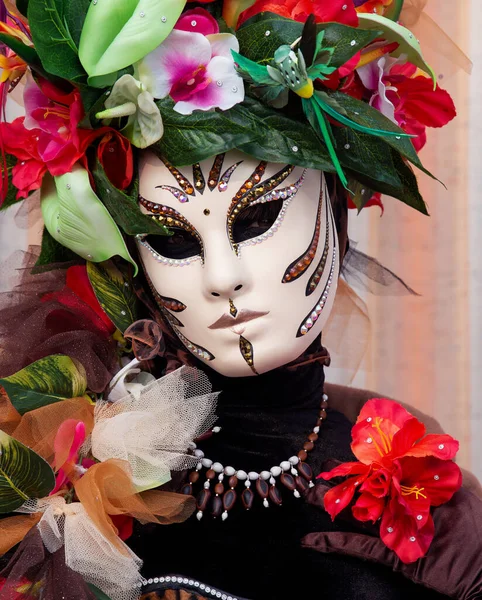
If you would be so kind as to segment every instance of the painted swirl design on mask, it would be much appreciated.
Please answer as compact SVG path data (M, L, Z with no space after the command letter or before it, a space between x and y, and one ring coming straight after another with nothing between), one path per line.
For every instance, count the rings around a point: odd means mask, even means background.
M175 167L165 159L161 157L162 161L176 180L179 185L184 192L188 195L195 196L195 191L194 187L186 177Z
M196 190L202 195L204 192L206 185L205 179L201 167L199 163L195 163L192 167L193 171L194 186Z
M243 161L238 161L238 162L229 167L223 174L220 181L218 185L218 191L223 192L227 190L230 179L232 175L236 169Z
M208 186L211 192L215 189L218 184L225 155L224 153L216 156L214 160L213 165L210 171L208 178Z
M149 211L151 217L167 227L176 227L183 230L192 235L197 239L201 249L201 255L192 256L185 259L171 259L164 257L155 251L144 239L144 235L136 236L140 243L149 250L158 261L168 265L179 266L184 266L198 260L203 260L204 252L204 248L201 236L188 220L173 208L160 204L149 201L139 194L139 203Z
M254 353L252 344L246 339L241 335L239 341L240 347L240 351L244 359L253 372L256 375L260 374L256 370L254 366Z
M328 257L329 249L330 222L327 218L326 226L326 230L325 243L322 256L314 272L311 276L307 284L305 294L307 296L311 295L316 289L320 281L325 268Z
M282 283L288 283L297 279L306 272L312 263L316 254L320 236L322 211L323 205L323 188L324 182L322 177L322 180L320 194L319 198L315 228L311 241L306 251L288 266L282 278Z
M327 232L325 248L326 248L326 244L329 244L330 232L331 230L334 242L332 253L332 257L329 274L321 296L316 304L306 316L303 320L297 332L296 337L300 337L308 333L320 316L326 303L333 281L335 274L337 252L338 252L336 243L335 228L331 211L330 212L330 220L327 219Z
M229 207L227 215L228 235L231 243L236 252L238 252L238 245L234 241L232 233L233 226L238 214L244 209L259 200L262 196L266 196L282 183L291 173L295 167L294 165L288 165L279 171L274 175L265 181L259 183L250 189L247 188L245 183L234 197ZM255 171L248 181L251 181L256 174L258 169L263 168L263 163L260 163Z

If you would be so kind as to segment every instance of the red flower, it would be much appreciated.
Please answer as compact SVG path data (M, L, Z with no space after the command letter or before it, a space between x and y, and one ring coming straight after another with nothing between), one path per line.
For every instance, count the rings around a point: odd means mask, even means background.
M113 523L117 530L117 534L121 540L125 541L131 537L133 532L133 528L134 520L132 516L127 515L123 514L117 515L109 515Z
M91 130L79 129L78 126L84 114L80 93L76 90L66 93L55 87L52 83L42 79L38 79L38 85L31 77L26 84L24 94L26 114L24 125L26 129L34 131L38 142L37 147L38 153L52 175L57 176L70 171L83 154L81 147L83 139L91 134Z
M216 20L206 9L200 8L196 8L185 11L179 18L174 27L176 29L191 32L201 33L205 35L215 34L219 33L219 26Z
M376 521L381 517L380 536L386 545L395 552L404 563L412 563L427 552L434 535L434 527L429 507L446 503L460 487L462 482L460 468L452 461L459 447L458 442L448 435L425 435L425 426L398 404L387 399L373 399L365 404L352 431L352 451L360 462L342 464L331 471L318 475L324 479L349 475L353 477L329 490L324 497L325 507L333 519L349 505L358 489L361 493L351 510L355 518L362 521Z
M405 77L399 81L390 73L390 84L396 87L396 90L387 90L387 97L395 107L395 117L400 127L408 133L418 135L412 141L418 152L425 144L426 140L425 127L443 127L456 116L456 110L451 96L437 84L435 90L431 79L423 76L412 78Z
M85 265L78 265L67 268L66 285L62 290L44 295L41 301L55 300L64 305L78 312L82 317L91 322L94 330L101 333L107 337L114 332L116 328L98 302L87 274L87 270Z
M30 192L39 188L43 177L48 168L41 158L38 152L38 133L34 130L29 130L24 127L24 117L20 117L9 123L0 123L0 135L6 153L14 155L18 160L17 164L12 168L12 183L17 189L17 199L26 198Z
M358 26L358 19L353 0L257 0L251 7L242 12L238 20L237 27L253 16L261 12L271 12L290 19L300 22L305 22L310 14L314 14L317 22L336 22L355 27Z
M121 190L125 189L130 185L133 175L133 156L131 144L127 139L117 131L111 128L106 127L94 132L96 138L99 134L103 134L97 149L97 156L109 179L114 186ZM93 142L94 133L86 142L86 146Z

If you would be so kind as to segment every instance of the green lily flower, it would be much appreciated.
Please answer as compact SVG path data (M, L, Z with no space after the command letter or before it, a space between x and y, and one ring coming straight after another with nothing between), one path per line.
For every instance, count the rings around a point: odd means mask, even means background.
M138 269L126 246L124 239L116 224L104 205L91 188L88 172L79 165L75 165L70 173L55 178L45 174L41 190L41 210L45 226L52 237L58 242L87 260L94 262L102 262L117 254L132 264L137 275Z

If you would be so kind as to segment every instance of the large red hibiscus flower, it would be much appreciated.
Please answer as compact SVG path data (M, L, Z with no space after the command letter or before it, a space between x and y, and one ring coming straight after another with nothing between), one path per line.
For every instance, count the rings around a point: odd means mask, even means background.
M398 404L386 399L372 399L365 404L352 431L352 450L359 462L345 463L328 472L320 473L319 478L328 479L335 477L351 475L349 479L328 491L324 497L325 508L333 519L352 502L355 493L360 492L352 508L353 517L361 521L376 521L380 519L380 537L387 546L394 551L404 563L414 562L426 553L435 534L430 508L447 502L463 483L459 467L452 461L458 449L459 443L448 435L425 435L425 426Z

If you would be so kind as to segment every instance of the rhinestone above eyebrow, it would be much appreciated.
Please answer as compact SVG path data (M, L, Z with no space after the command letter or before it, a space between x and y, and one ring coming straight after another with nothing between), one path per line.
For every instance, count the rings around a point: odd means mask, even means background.
M243 161L239 161L227 169L222 176L220 181L218 185L218 190L221 192L226 191L231 177L234 172L236 169Z
M169 163L166 159L162 158L162 160L169 171L174 177L181 188L186 194L195 196L195 191L193 185L189 181L179 170Z
M186 203L190 201L187 195L181 190L172 186L166 185L162 185L160 186L156 186L156 189L161 189L169 191L172 195L182 203Z
M212 168L211 168L208 179L208 186L211 192L214 190L218 183L222 167L224 160L225 154L220 154L215 157Z
M253 173L244 183L238 191L236 195L233 200L237 200L241 198L251 190L255 184L258 184L261 180L265 172L268 163L264 161L261 161Z
M194 186L197 191L202 195L205 189L206 184L202 170L199 163L195 163L192 167L193 171Z

